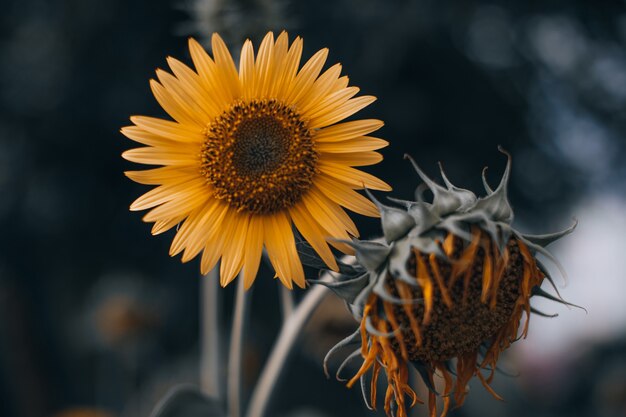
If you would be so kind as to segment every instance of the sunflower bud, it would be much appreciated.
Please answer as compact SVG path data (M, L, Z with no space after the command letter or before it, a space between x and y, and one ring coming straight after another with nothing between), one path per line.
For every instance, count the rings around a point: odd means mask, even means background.
M434 182L411 160L420 178L433 195L433 202L426 202L422 196L423 187L418 188L417 202L393 200L403 205L403 209L384 206L370 194L380 211L384 240L351 242L356 254L358 276L340 275L334 282L326 284L346 300L361 325L356 332L333 348L326 357L326 361L340 348L360 340L361 347L346 359L340 370L359 354L364 359L360 369L346 384L350 387L359 381L369 407L376 408L378 377L384 369L388 383L383 407L389 416L406 417L407 404L423 403L409 384L409 364L415 367L429 389L428 404L431 416L436 415L435 373L443 377L443 417L447 414L453 399L458 407L465 401L468 381L475 375L490 393L499 398L490 386L500 354L519 338L527 335L530 312L542 314L531 307L530 297L537 294L566 304L560 297L551 295L540 288L544 278L555 284L535 255L540 253L561 266L543 247L571 232L576 224L561 232L545 235L523 235L512 227L513 212L506 196L511 163L511 156L502 151L509 159L499 187L493 191L482 176L487 195L481 198L452 184L441 169L445 187Z

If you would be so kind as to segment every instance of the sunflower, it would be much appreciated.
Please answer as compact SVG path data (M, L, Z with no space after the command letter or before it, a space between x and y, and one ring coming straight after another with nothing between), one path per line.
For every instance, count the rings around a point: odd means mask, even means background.
M174 58L167 59L173 74L157 69L157 80L150 81L154 97L174 121L142 116L131 116L132 125L120 130L128 138L147 146L126 151L122 156L132 162L161 166L149 170L125 172L127 176L138 183L157 186L134 201L130 210L150 210L143 219L154 224L151 232L156 235L180 224L170 248L171 257L181 253L183 262L191 260L201 252L201 273L208 273L221 257L220 280L224 287L243 269L244 286L249 289L255 278L264 246L280 281L288 288L305 286L304 272L296 248L293 224L331 269L337 270L337 264L328 243L349 254L352 248L334 239L346 240L358 235L357 228L343 208L368 216L377 216L378 212L370 201L355 191L364 187L377 190L390 190L386 183L353 167L372 165L383 159L376 150L388 145L386 141L366 135L383 126L380 120L342 121L372 103L376 97L368 96L355 97L360 89L348 85L348 76L341 76L341 64L336 64L321 73L328 54L328 49L321 49L300 68L303 43L299 36L289 45L287 32L283 32L275 39L271 31L264 38L255 57L252 43L248 39L242 47L238 70L225 44L217 33L212 36L213 59L193 38L188 40L195 71Z
M425 186L418 189L418 201L393 200L404 205L404 209L382 205L372 197L381 211L384 241L362 241L354 243L358 265L351 273L338 276L335 282L326 283L347 301L360 324L359 330L329 351L326 361L340 348L359 341L362 346L346 359L339 370L359 355L363 358L362 366L348 382L351 387L359 381L370 406L376 408L379 373L384 372L388 383L383 406L388 415L407 417L407 404L423 403L409 384L409 368L414 366L429 389L428 403L431 417L436 415L435 374L443 378L443 417L447 414L453 399L459 407L467 395L466 385L472 377L477 377L488 391L499 398L490 386L500 354L521 337L526 337L531 312L546 315L530 307L530 297L536 295L568 304L540 288L545 278L554 285L545 268L535 256L540 253L555 261L543 246L573 231L575 225L561 232L545 235L525 235L512 228L513 212L507 198L507 186L510 170L510 158L499 186L493 191L484 180L487 196L479 199L472 192L453 186L441 170L446 187L439 186L414 165ZM433 202L426 202L421 194L427 188L433 193Z

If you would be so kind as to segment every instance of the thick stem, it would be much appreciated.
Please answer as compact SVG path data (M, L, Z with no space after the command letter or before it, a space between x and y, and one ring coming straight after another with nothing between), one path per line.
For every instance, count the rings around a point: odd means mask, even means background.
M327 288L321 285L317 285L307 290L307 294L300 303L293 311L291 315L286 318L281 329L280 334L253 392L251 401L247 411L246 417L263 417L272 395L274 389L277 386L287 360L295 343L309 318L319 304L329 292ZM321 279L330 282L331 276L327 273Z
M247 319L247 314L250 297L248 293L245 289L243 277L239 276L237 279L237 289L231 335L228 366L228 390L227 397L228 413L229 417L240 417L242 406L242 371L243 343L244 335Z
M201 350L200 365L201 369L200 378L200 387L202 392L210 397L218 399L222 398L222 391L220 381L221 368L220 353L220 346L219 311L220 307L219 288L219 264L205 276L201 276L201 298L200 302L201 314Z

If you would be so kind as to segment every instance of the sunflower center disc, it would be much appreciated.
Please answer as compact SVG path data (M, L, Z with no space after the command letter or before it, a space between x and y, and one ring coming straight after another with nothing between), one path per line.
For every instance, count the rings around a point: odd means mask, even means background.
M237 103L211 123L207 130L206 139L202 151L202 172L214 190L216 198L225 200L235 209L257 214L271 214L293 206L312 185L315 174L318 157L311 134L304 122L294 110L274 100L253 100L248 102Z
M262 116L257 118L244 120L239 126L234 134L235 138L235 142L233 148L233 163L237 167L239 172L244 175L254 176L275 170L284 160L288 153L289 141L289 131L284 128L282 124L270 116Z
M483 343L490 341L503 326L509 323L514 307L519 295L523 271L522 258L516 241L512 238L508 243L509 259L497 291L497 304L492 308L481 301L484 251L479 249L467 279L458 279L449 290L453 304L450 309L444 304L438 287L433 291L433 306L430 323L422 328L422 343L417 345L414 335L408 330L402 332L411 361L445 361L465 353L476 352ZM394 313L405 330L410 328L410 320L402 306L394 306ZM441 259L438 263L445 285L449 285L451 264ZM413 309L413 316L421 320L424 314L424 305L416 305ZM416 273L416 258L411 256L408 266L409 273ZM391 343L396 353L400 355L400 347L393 337ZM392 294L398 295L393 283L394 279L389 279ZM451 258L457 260L461 250L458 246ZM421 289L416 289L413 296L422 298Z

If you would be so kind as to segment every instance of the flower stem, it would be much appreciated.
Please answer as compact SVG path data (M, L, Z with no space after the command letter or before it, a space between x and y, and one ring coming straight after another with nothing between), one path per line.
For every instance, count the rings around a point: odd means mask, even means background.
M287 320L292 314L294 310L295 306L293 291L289 289L283 285L281 285L279 291L280 291L281 309L283 322Z
M227 398L228 412L229 417L240 417L242 405L242 369L243 343L244 335L247 319L247 313L250 300L249 295L245 289L243 277L239 276L237 280L237 288L234 313L231 334L228 367L228 378L227 382L228 388Z
M246 417L263 417L273 393L274 388L278 385L278 381L282 374L283 369L292 349L306 322L319 304L329 292L327 288L321 285L317 285L307 290L306 295L292 313L283 323L280 334L253 392L251 401L247 411ZM330 274L326 273L321 279L328 282L331 278Z
M201 328L200 387L202 392L208 396L213 398L220 399L222 395L220 380L220 352L219 305L220 301L219 294L219 264L205 276L201 276Z

